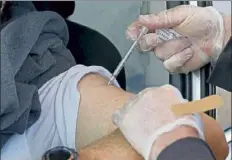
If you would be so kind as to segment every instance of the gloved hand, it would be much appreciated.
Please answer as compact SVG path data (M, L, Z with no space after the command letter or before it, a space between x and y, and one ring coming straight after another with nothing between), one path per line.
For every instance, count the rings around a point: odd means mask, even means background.
M195 6L187 5L183 5L155 14L140 16L138 20L134 22L129 26L127 31L127 35L130 39L135 40L139 34L141 26L147 26L150 30L149 34L144 36L139 43L139 46L142 51L154 51L157 57L162 60L165 68L172 73L174 72L179 73L187 73L197 69L208 63L212 60L213 61L217 60L225 45L225 33L223 16L215 9L212 7L206 7L204 8ZM179 38L165 42L159 39L158 35L155 33L156 29L161 29L163 28L171 28L178 33L182 35L185 38Z
M121 131L129 142L137 152L141 154L146 160L151 159L153 160L156 159L162 147L169 143L168 141L162 141L161 144L156 144L156 141L160 136L170 132L181 126L189 126L195 129L198 134L197 134L200 138L204 139L203 128L199 119L200 118L193 115L188 115L181 117L176 117L169 107L175 104L186 102L182 97L181 93L174 87L170 85L166 85L159 88L153 88L144 90L127 103L126 103L124 107L114 113L112 118L114 123L119 127Z

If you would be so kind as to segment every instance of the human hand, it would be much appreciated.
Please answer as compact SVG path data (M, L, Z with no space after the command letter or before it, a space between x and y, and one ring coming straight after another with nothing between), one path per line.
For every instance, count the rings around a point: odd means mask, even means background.
M227 37L225 31L224 18L217 10L212 7L206 7L204 8L195 6L187 5L183 5L155 14L140 16L139 19L134 22L128 27L127 34L128 37L133 40L136 39L140 31L141 26L145 26L150 29L149 33L144 36L139 43L139 46L142 51L154 51L156 55L159 59L163 61L164 66L169 72L174 73L187 73L194 70L198 69L211 61L216 61L223 49L226 44ZM177 39L164 42L160 39L156 33L156 29L161 29L163 28L171 28L175 31L184 36L181 38L177 38Z
M113 116L113 121L120 129L126 138L135 149L139 153L147 160L150 158L155 159L163 148L168 146L174 139L168 139L162 143L158 143L158 145L154 145L159 138L159 137L176 129L182 126L188 126L196 130L196 135L203 139L204 136L202 130L201 121L195 119L198 119L198 117L192 115L188 115L181 117L176 117L169 107L173 106L175 104L187 102L182 97L181 93L174 87L170 85L165 85L159 88L153 88L147 89L143 91L136 96L130 101L121 109L115 112ZM152 155L150 154L152 149Z

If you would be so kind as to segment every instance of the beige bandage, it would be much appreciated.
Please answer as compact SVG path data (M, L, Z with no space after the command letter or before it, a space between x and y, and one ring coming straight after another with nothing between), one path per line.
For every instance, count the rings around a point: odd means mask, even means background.
M223 98L217 95L211 95L213 96L209 96L200 100L198 100L190 102L178 104L172 106L171 108L174 113L178 116L181 116L189 114L204 112L214 109L218 108L223 107L224 103Z

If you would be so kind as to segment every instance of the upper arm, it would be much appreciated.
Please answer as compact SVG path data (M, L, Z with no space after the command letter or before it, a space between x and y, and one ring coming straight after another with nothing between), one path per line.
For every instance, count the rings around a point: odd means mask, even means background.
M112 122L112 119L111 119L113 112L117 109L121 108L127 100L132 94L129 93L113 85L108 85L108 79L98 74L88 74L83 78L77 86L81 96L80 100L78 118L77 122L76 139L76 143L77 149L84 147L94 141L101 138L106 135L110 134L114 129L115 131L116 127Z

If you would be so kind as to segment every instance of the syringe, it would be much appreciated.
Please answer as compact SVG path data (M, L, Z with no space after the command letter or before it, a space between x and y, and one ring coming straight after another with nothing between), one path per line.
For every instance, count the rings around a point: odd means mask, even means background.
M108 83L108 84L112 84L112 83L116 78L124 66L125 62L127 61L133 50L136 46L142 36L148 32L148 28L147 27L143 27L141 30L140 34L136 40L135 40L131 46L128 51L122 59L117 67L113 73Z
M138 40L135 40L126 54L122 59L117 67L113 73L108 83L108 84L112 84L112 83L116 78L124 66L126 61L127 61L129 57L132 53L133 50L136 46L139 41L143 35L147 33L149 29L146 27L142 27L140 34L137 39ZM173 30L171 29L159 29L157 30L156 31L156 32L161 40L165 41L173 39L179 37L181 37L181 35Z

